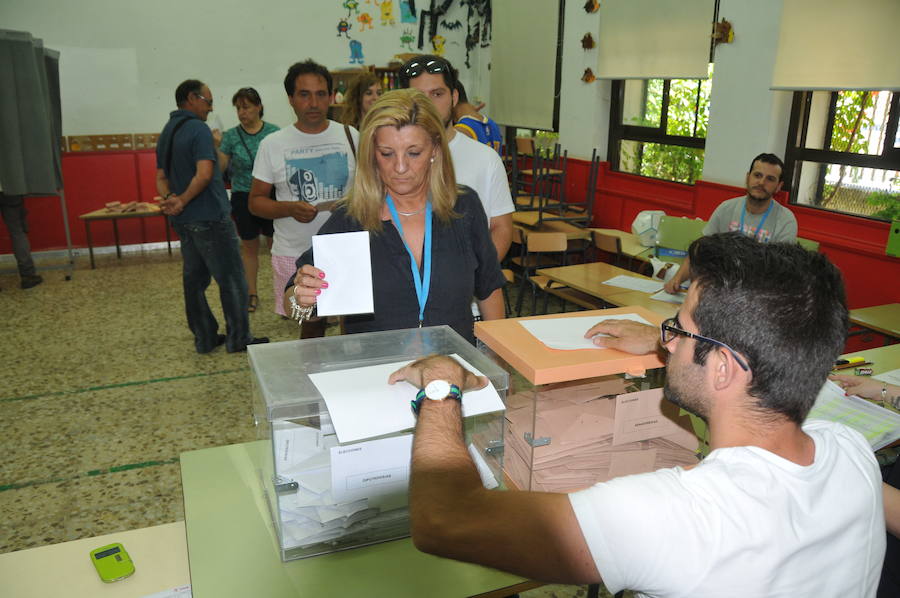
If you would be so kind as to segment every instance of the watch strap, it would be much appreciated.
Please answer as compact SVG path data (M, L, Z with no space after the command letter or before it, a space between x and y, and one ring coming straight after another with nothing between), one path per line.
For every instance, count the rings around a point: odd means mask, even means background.
M417 392L415 399L410 402L413 413L417 416L421 407L422 403L426 398L425 389L423 388ZM450 384L450 391L445 399L453 399L461 403L462 393L459 387L454 384Z

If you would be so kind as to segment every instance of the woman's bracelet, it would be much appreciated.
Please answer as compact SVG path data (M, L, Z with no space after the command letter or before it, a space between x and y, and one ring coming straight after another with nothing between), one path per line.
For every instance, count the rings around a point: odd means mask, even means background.
M291 315L290 317L298 322L298 326L302 327L303 322L310 319L316 307L315 304L304 306L300 305L297 301L294 293L292 292L289 298L289 301L291 305Z

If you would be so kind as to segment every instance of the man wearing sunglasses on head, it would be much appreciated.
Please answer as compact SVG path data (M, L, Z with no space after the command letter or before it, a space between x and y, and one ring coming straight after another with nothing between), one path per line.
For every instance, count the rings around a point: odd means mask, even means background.
M458 101L455 72L449 62L441 57L433 55L421 55L410 59L399 70L401 87L407 88L411 87L423 92L435 105L446 127L448 143L453 162L457 183L471 188L478 194L488 219L492 240L497 252L498 258L501 262L508 251L512 238L512 214L514 210L504 166L497 152L465 135L457 134L453 121L453 110Z
M652 596L875 596L885 546L885 524L879 468L864 436L840 424L805 419L846 337L848 318L842 277L825 256L788 244L762 244L734 232L703 237L690 246L694 277L678 317L666 321L651 337L648 327L618 327L618 347L639 353L663 348L668 354L664 397L703 417L709 424L711 452L700 464L617 478L571 494L485 491L464 444L459 400L424 400L420 402L412 457L410 501L413 540L422 551L487 565L533 579L571 583L604 582L611 593L627 588ZM428 357L392 374L391 381L404 379L425 388L425 398L443 379L450 391L477 387L480 381L444 357Z

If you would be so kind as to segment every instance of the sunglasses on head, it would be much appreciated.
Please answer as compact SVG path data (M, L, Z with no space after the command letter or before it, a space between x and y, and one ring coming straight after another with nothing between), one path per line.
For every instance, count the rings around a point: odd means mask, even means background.
M417 60L410 63L405 66L402 74L408 79L415 78L423 73L438 74L448 73L452 74L449 64L445 61L438 59L430 59L426 60Z

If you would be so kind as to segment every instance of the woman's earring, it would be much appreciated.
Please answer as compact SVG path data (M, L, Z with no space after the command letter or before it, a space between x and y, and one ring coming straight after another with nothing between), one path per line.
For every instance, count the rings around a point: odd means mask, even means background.
M432 163L433 165L434 161L434 157L432 156L430 159L430 163Z

